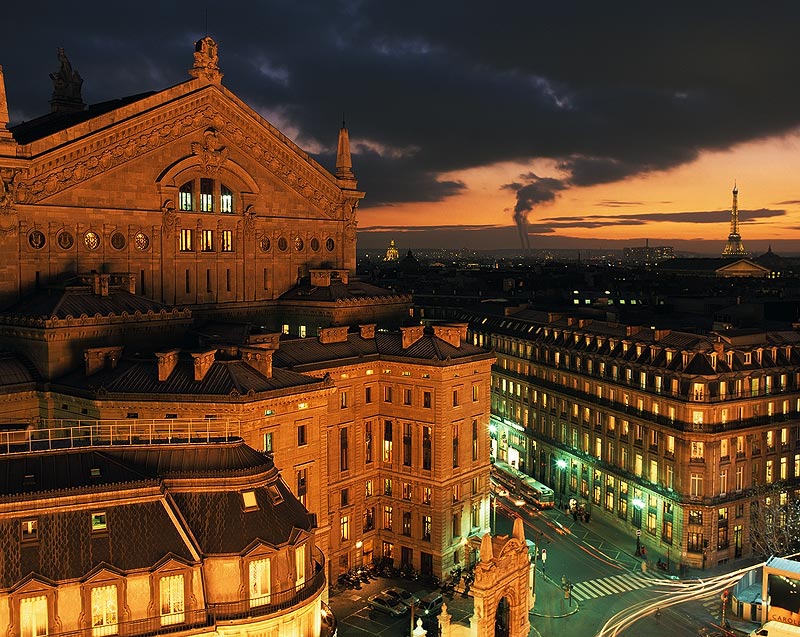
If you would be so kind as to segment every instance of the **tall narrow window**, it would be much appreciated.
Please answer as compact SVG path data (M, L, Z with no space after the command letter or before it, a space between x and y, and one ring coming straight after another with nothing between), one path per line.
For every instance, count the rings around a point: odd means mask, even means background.
M349 468L349 460L348 437L348 429L345 427L340 430L340 471L347 471Z
M106 635L113 635L118 633L118 616L117 585L109 585L92 588L91 593L92 633L93 637L98 637Z
M181 574L161 578L159 584L160 588L161 616L161 625L168 625L181 623L185 620L184 607L184 576Z
M179 209L182 211L193 211L193 182L188 182L179 188Z
M392 438L393 428L393 422L387 419L384 423L384 438L383 461L390 464L393 460L393 442Z
M473 420L472 425L472 460L477 462L478 458L478 425L477 420Z
M212 284L211 271L210 269L206 269L206 288L207 292L212 292Z
M220 211L223 213L233 213L233 193L228 187L221 183L220 190Z
M231 271L228 267L226 270L226 291L229 292L231 291Z
M431 439L431 430L430 426L423 426L422 455L422 468L425 470L431 470L432 466Z
M271 577L270 558L250 561L249 574L250 606L259 606L269 604L270 600L271 584Z
M180 251L184 252L193 251L193 233L192 229L182 228L180 232L180 242L179 247Z
M25 598L20 600L20 637L43 637L48 635L48 609L47 598L43 596Z
M297 497L304 506L306 505L307 489L307 469L301 469L297 471L296 475L297 481Z
M403 428L403 466L411 466L412 462L412 427L411 423L404 423Z
M200 212L214 212L213 195L214 184L213 180L205 178L200 178Z
M453 468L457 468L459 465L459 428L457 424L453 428L452 453L452 464Z
M304 585L306 577L306 545L300 545L295 548L295 558L296 590L299 590ZM349 529L348 531L348 538L349 536Z
M223 252L233 252L233 232L230 230L223 230L221 233L221 239L220 250Z
M213 231L209 229L202 229L200 235L200 250L204 252L209 252L214 250Z
M372 421L365 422L365 463L371 463L373 460L373 442Z

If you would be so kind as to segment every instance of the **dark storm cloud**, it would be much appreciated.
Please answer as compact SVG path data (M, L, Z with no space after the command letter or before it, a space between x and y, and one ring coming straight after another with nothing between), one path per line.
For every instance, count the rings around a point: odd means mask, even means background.
M723 149L740 142L792 130L800 125L800 84L786 79L795 76L800 43L795 33L800 6L792 2L771 2L768 10L754 2L704 3L552 3L407 0L401 3L354 0L183 2L113 3L86 0L80 3L11 2L3 10L4 33L0 46L12 119L19 121L46 113L52 87L47 74L57 69L56 47L63 46L84 80L84 99L90 103L166 87L184 80L192 61L192 43L206 31L218 41L225 86L267 116L280 115L277 125L331 167L341 112L345 112L355 149L354 168L367 195L364 206L413 201L436 201L464 191L465 185L440 175L497 162L549 158L564 171L560 184L531 179L519 182L517 215L554 198L566 187L607 182L688 162L705 149Z
M641 225L652 222L669 222L707 224L718 224L730 221L730 211L685 211L681 212L661 212L599 215L565 216L545 218L540 221L551 223L553 228L594 228L606 226L635 225ZM786 210L756 209L758 210L739 210L739 223L746 224L756 222L760 219L766 219L785 216Z

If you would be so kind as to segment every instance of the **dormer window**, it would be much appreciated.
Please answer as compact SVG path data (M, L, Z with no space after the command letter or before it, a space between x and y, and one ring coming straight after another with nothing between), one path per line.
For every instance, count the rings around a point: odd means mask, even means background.
M21 521L21 539L23 542L30 541L35 541L38 537L38 521L35 519L30 519Z
M99 532L107 530L107 521L105 512L95 512L91 514L91 527L93 532Z
M252 510L258 508L255 491L251 490L246 491L242 492L243 506L245 510Z

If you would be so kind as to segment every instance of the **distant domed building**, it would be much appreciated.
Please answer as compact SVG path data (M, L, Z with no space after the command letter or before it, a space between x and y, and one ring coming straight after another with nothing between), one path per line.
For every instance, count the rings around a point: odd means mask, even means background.
M386 252L384 259L384 261L390 262L394 262L399 261L399 253L395 245L395 241L391 240Z

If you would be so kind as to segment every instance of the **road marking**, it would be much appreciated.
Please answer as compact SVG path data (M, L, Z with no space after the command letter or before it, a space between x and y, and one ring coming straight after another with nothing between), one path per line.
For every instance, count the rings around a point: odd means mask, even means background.
M648 575L626 574L584 581L573 584L572 595L578 601L584 601L590 599L642 589L669 581L669 579L656 574Z

